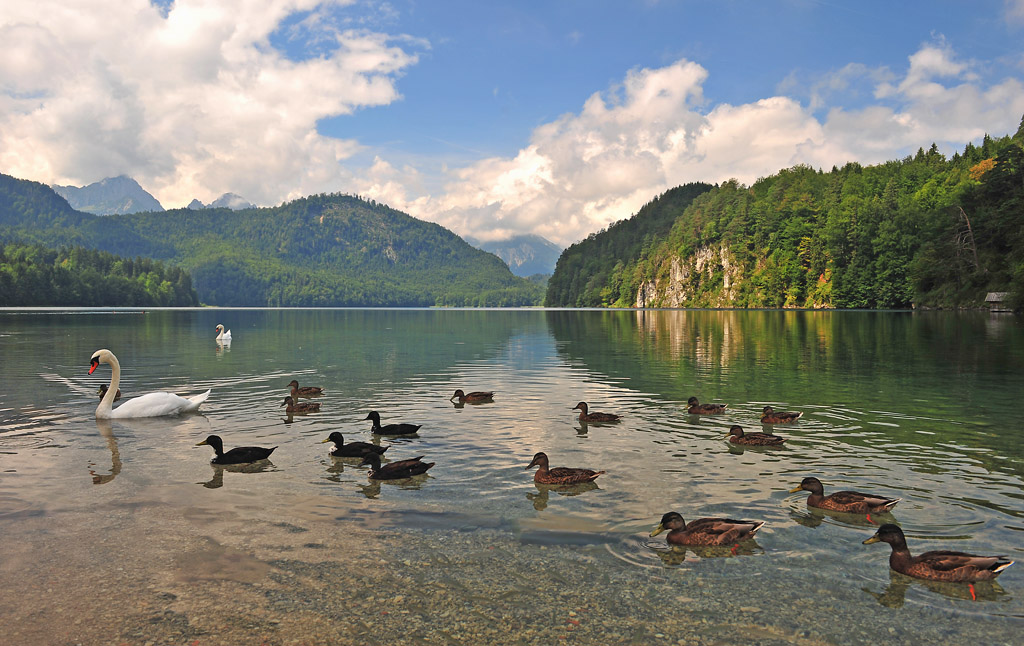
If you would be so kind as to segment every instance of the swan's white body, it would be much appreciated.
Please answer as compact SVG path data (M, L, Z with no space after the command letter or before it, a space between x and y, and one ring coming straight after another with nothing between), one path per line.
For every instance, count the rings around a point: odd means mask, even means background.
M197 411L202 403L209 397L211 390L188 399L169 392L160 392L150 393L126 401L114 410L112 406L119 385L120 373L120 365L114 354L108 350L102 349L93 353L90 369L90 374L94 371L99 362L110 364L112 371L111 384L96 410L96 418L103 419L139 418L165 416Z
M226 329L222 324L218 324L215 329L218 331L218 335L216 337L216 341L220 343L230 343L232 339L231 331Z

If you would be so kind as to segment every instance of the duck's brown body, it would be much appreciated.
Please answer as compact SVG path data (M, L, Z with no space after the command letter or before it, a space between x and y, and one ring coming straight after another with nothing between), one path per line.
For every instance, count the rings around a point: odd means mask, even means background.
M955 551L929 551L915 557L911 555L901 528L892 524L881 525L874 536L864 541L864 545L879 542L889 543L892 549L888 563L892 569L908 576L930 580L952 582L969 582L994 579L1004 570L1015 562L1004 556L981 556Z
M588 412L588 405L584 402L580 402L571 410L580 410L579 421L592 423L613 422L620 420L620 415L600 412Z
M776 411L770 406L764 406L761 421L762 424L779 424L793 422L800 418L804 412L796 412Z
M101 400L105 395L109 389L109 386L106 384L101 384L98 393ZM122 390L118 389L115 394L113 401L117 401L121 399L121 391Z
M526 469L538 466L538 470L534 473L534 481L539 484L556 485L568 485L586 483L594 480L606 471L596 471L583 468L561 467L549 468L548 456L542 452L538 452Z
M891 498L854 491L837 491L825 497L822 483L817 478L809 477L803 479L800 485L790 490L790 494L803 490L811 492L807 499L807 506L837 512L863 514L878 513L890 511L902 498Z
M298 402L291 396L285 396L282 406L286 406L286 412L290 414L297 413L319 412L321 406L321 402Z
M735 425L731 427L728 437L730 442L734 444L750 446L781 446L785 441L784 437L759 432L745 433L741 426Z
M288 385L291 391L291 395L294 399L316 397L321 396L325 393L323 387L306 386L300 387L297 380L292 380Z
M755 533L766 523L762 521L747 521L722 518L700 518L686 524L681 515L675 512L668 512L662 518L660 523L649 535L653 537L666 530L670 530L666 538L667 543L677 545L731 545L754 537Z
M458 400L459 403L481 403L493 401L494 392L484 391L474 391L467 393L460 389L459 388L449 400Z
M702 405L696 397L690 397L688 400L688 413L694 415L702 415L721 414L725 412L727 408L727 404L706 403Z

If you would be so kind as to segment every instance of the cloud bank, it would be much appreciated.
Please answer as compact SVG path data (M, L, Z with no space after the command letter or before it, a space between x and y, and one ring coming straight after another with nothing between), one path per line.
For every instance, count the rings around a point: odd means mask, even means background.
M486 159L427 178L423 170L378 156L369 166L356 166L353 155L367 152L358 141L327 137L317 130L317 122L398 101L401 76L412 73L428 42L344 23L336 10L348 1L296 0L222 0L216 3L187 0L156 6L142 0L84 0L74 3L42 0L0 5L0 41L6 44L0 64L0 172L49 183L82 184L125 173L135 178L167 207L185 206L193 197L207 202L228 190L265 206L324 190L356 193L483 240L519 233L535 233L564 245L632 214L655 195L684 182L736 179L747 183L798 163L826 168L852 160L869 163L897 158L935 141L948 153L988 132L996 135L1015 131L1024 111L1024 85L1017 77L981 81L975 62L959 59L953 47L939 38L910 53L903 69L870 68L855 62L811 84L803 101L787 95L797 90L790 78L775 95L739 105L709 104L703 89L711 70L685 58L662 67L629 69L619 83L582 100L579 109L537 127L516 155ZM852 86L869 87L874 97L868 107L842 108L843 93ZM1008 20L1020 15L1020 1L1006 3Z

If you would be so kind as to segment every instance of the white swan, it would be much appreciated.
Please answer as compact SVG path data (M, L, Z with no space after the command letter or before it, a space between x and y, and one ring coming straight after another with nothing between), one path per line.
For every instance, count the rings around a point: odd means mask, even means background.
M215 340L220 343L230 343L232 339L231 332L230 330L226 330L222 324L218 324L215 329L218 333Z
M116 409L111 408L119 385L120 375L120 365L114 354L105 348L95 352L91 358L89 373L91 375L101 362L109 364L112 369L111 384L96 410L96 419L121 418L138 418L164 416L197 411L200 406L210 395L210 390L190 398L185 398L169 392L160 392L150 393L125 401Z

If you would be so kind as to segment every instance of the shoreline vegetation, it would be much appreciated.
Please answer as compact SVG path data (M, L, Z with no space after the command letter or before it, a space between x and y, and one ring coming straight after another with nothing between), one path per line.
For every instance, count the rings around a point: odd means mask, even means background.
M792 309L797 310L987 309L986 296L999 294L998 309L1020 311L1024 305L1024 118L1015 134L971 144L948 159L933 145L901 160L866 166L851 162L826 172L799 164L746 186L733 179L718 185L690 183L665 191L634 214L564 250L547 284L514 276L500 258L475 248L441 225L421 221L377 202L343 194L314 195L271 208L188 210L106 216L78 212L48 186L0 174L0 306L110 306L347 307L527 307Z

